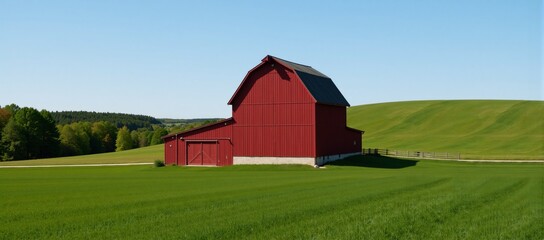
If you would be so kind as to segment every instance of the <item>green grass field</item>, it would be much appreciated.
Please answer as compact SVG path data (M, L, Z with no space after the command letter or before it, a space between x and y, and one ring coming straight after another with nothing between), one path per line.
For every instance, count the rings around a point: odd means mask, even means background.
M462 158L473 159L544 159L544 101L477 100L450 100L448 101L427 101L395 102L356 106L348 109L348 125L365 131L363 144L365 148L384 148L402 150L461 153Z
M152 146L119 152L117 152L77 156L45 159L0 162L0 166L24 166L47 165L66 165L89 164L104 164L127 163L151 163L155 160L164 160L164 145L162 144Z
M519 163L489 164L431 161L417 161L370 157L357 157L330 165L323 169L316 169L306 166L235 166L216 168L167 167L158 169L150 166L63 168L0 169L0 220L0 239L544 239L544 165Z

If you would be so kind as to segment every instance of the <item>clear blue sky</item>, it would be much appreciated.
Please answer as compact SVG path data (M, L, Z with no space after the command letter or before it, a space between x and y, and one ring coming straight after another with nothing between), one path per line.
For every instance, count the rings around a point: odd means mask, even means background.
M230 1L53 1L0 0L0 106L11 103L54 111L76 110L131 113L173 118L230 117L231 109L227 102L247 72L268 54L311 66L330 76L352 105L394 101L429 99L519 99L542 100L544 96L542 51L542 0L497 0L439 1L433 0L401 1L397 0L347 1Z

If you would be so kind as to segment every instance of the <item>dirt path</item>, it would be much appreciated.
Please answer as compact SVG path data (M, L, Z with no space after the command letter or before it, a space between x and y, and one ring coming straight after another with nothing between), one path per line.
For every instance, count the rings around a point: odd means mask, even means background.
M460 160L455 160L453 161L470 162L483 162L504 163L544 163L544 160L468 160L462 159Z
M449 161L468 162L489 163L544 163L544 160L493 160L486 160L466 159L441 159L433 158L409 157L393 156L385 155L388 157L393 157L405 159L429 160L438 161Z

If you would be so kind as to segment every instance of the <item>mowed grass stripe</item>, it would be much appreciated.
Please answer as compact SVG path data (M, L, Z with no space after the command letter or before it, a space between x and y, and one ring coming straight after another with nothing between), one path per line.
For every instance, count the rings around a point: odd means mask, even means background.
M521 179L516 183L512 184L510 187L499 190L483 196L483 200L477 198L473 199L467 203L477 207L471 207L471 211L463 212L437 228L441 232L449 232L453 233L457 232L461 238L466 238L470 236L479 236L498 239L522 239L524 235L530 236L537 233L530 229L538 220L539 216L523 211L527 202L523 199L529 197L530 193L525 191L530 189L528 184L535 179ZM511 218L514 211L520 218ZM498 231L495 229L508 229L508 232ZM480 224L484 222L489 224Z
M319 197L314 194L317 191L322 192L325 188L317 186L313 187L306 186L305 189L312 189L312 191L298 191L298 188L292 189L290 187L288 192L278 195L274 189L268 194L263 196L259 194L259 199L248 202L243 193L238 197L241 202L231 201L223 202L213 199L212 201L199 198L186 200L181 199L174 206L182 210L177 214L183 214L185 217L194 220L181 226L170 226L176 228L180 231L184 231L196 228L202 230L193 234L200 235L204 232L209 239L220 237L224 239L230 237L235 238L239 235L244 233L243 229L246 229L243 224L235 224L236 228L232 228L232 216L236 215L238 219L242 219L244 222L253 221L252 229L260 229L267 228L272 224L281 224L286 216L284 216L280 219L276 217L270 219L270 215L279 212L285 208L295 208L301 203L309 204L313 201L317 200L321 201L328 198L323 196ZM341 196L346 197L343 190L350 191L352 186L346 185L341 181L329 186L332 199ZM201 215L202 211L218 211L213 220L205 220L209 217ZM208 227L220 228L225 224L226 229L218 232L208 232ZM192 207L192 203L201 201L206 203L205 207L199 208ZM253 213L257 210L266 212L266 218L261 218ZM291 218L292 214L299 215L297 211L286 217ZM391 184L391 181L385 181L384 184ZM343 189L332 189L341 186ZM203 226L200 226L203 222L207 223ZM192 238L197 236L187 235ZM219 206L215 202L221 202ZM270 197L270 195L275 195L275 197ZM282 200L278 204L278 199ZM132 217L138 217L138 214ZM298 194L294 194L295 190ZM255 227L260 225L260 228Z
M281 204L281 208L293 209L286 214L274 210L279 209L279 207L271 208L270 214L264 215L259 219L248 224L241 223L236 225L235 229L228 228L219 231L215 231L209 234L210 239L224 238L231 239L239 238L240 235L251 237L251 234L255 232L259 235L268 235L264 232L270 231L272 225L274 230L282 230L282 226L287 226L292 227L293 223L297 223L324 215L329 215L342 209L364 203L368 203L374 201L381 201L393 196L398 197L398 196L411 191L417 191L439 185L445 182L445 178L435 181L416 184L395 189L389 189L386 191L362 196L348 186L348 188L341 188L345 191L335 191L318 197L314 196L303 201L291 201L291 199L287 199ZM336 185L337 190L341 185Z
M325 236L318 238L326 239L335 236L335 237L342 236L342 232L347 232L351 235L353 231L371 233L377 236L385 236L392 238L406 237L412 235L416 239L424 236L419 234L414 229L418 227L417 223L423 223L423 225L428 225L427 221L431 220L427 214L429 209L425 207L430 204L429 198L433 200L432 202L440 206L449 202L449 199L441 199L441 201L436 201L435 196L436 192L446 191L452 186L442 184L450 181L440 180L441 183L431 188L424 188L417 191L408 188L404 193L392 198L376 198L380 201L355 204L349 204L338 213L341 218L331 220L330 216L324 216L321 218L313 218L297 229L308 229L294 236L285 235L284 238L297 238L309 234L314 234L313 238L317 238L317 236ZM350 229L343 229L345 222L355 222L360 223L356 226L348 225ZM391 214L383 214L390 212L392 208L397 210ZM395 225L400 222L407 223L401 226ZM422 218L426 220L424 223L420 221ZM322 225L323 221L328 224ZM421 209L425 211L416 212Z
M467 201L464 196L458 197L453 201L450 196L443 197L435 195L437 191L447 191L452 186L442 185L438 188L431 188L424 191L416 191L408 195L395 198L386 198L381 201L362 204L355 204L336 213L340 218L332 218L325 216L309 219L301 226L295 227L300 231L294 235L288 229L294 226L288 225L279 229L279 233L284 233L281 238L285 239L300 238L304 236L310 236L314 239L347 238L352 238L354 231L356 236L372 236L378 238L383 237L396 239L401 238L405 239L440 238L440 236L431 237L430 233L439 233L444 236L444 231L436 230L437 226L448 226L451 218L461 218L467 220L462 214L469 214L489 202ZM499 194L522 185L522 180L492 193L491 195ZM447 235L461 237L458 230ZM462 211L457 211L460 206L464 206ZM499 202L502 198L497 198L493 200ZM391 215L391 209L397 209ZM359 223L354 225L344 223ZM481 236L485 238L486 234Z
M373 195L367 195L346 201L343 201L338 204L334 201L329 202L325 208L315 210L317 214L307 213L305 218L297 219L297 221L284 221L281 227L275 227L267 230L269 235L280 234L280 239L298 239L302 238L323 239L342 239L343 233L349 233L352 238L358 234L353 235L353 231L362 226L370 226L372 222L376 221L378 216L384 215L383 206L390 206L397 208L401 206L397 199L409 199L415 196L425 195L438 190L445 188L452 179L444 178L428 182L420 183L408 186L401 186L397 189L378 193ZM386 221L382 224L389 224ZM293 228L297 231L289 230ZM256 239L259 234L255 234Z
M483 214L488 214L497 215L496 211L500 209L497 205L509 198L515 195L525 187L528 181L525 178L512 183L507 183L504 185L498 185L492 181L487 181L481 186L467 193L454 198L451 202L437 206L437 210L446 213L445 216L433 218L431 222L436 224L427 225L428 229L421 231L432 233L427 237L432 238L438 238L445 233L448 235L453 235L457 238L464 239L477 236L484 238L491 238L498 239L491 233L486 231L479 225L483 222L473 220ZM482 224L482 226L489 226L489 224ZM492 229L496 229L495 225ZM461 222L462 226L459 225Z

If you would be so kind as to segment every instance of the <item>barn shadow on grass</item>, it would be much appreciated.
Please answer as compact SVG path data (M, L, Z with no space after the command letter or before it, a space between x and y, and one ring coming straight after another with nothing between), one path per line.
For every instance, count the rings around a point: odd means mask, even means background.
M365 167L375 168L394 169L398 169L415 166L418 161L416 160L410 160L394 158L384 156L376 155L357 155L340 160L328 163L327 165L334 166L342 166Z

